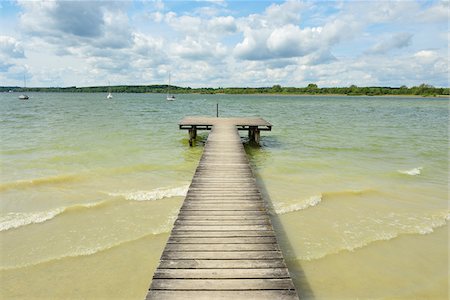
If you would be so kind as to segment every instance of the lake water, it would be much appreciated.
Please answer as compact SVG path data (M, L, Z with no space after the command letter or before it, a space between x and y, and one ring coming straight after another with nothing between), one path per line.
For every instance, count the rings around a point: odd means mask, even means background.
M215 116L217 102L222 116L260 116L274 124L273 132L262 132L261 148L246 148L260 186L269 204L281 247L300 295L306 299L417 298L448 299L448 121L449 99L353 97L181 95L173 102L166 101L164 95L148 94L115 94L113 100L106 100L106 94L81 94L33 93L28 101L19 101L16 94L0 94L1 182L0 186L1 298L105 298L142 299L145 295L177 213L202 153L202 141L208 133L201 133L196 147L189 148L187 132L178 130L178 121L187 115Z

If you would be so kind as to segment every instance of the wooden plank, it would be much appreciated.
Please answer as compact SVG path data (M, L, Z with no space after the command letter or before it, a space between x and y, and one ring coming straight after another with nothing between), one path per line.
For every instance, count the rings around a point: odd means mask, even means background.
M184 211L180 210L180 216L188 216L186 215L193 216L267 216L267 215L266 211L262 210L254 211L247 211L225 210L208 210L204 211L200 210L188 210Z
M230 251L279 251L279 248L277 244L266 244L268 243L262 244L255 243L243 244L214 244L204 243L202 244L166 244L165 251L192 251L212 252L217 251L221 252Z
M219 259L213 260L195 259L173 260L161 260L159 268L189 269L197 268L198 269L206 269L211 268L215 269L219 268L224 269L249 268L247 269L270 268L285 268L286 266L284 262L281 258L276 259L252 260L238 259L240 260L232 259L221 260Z
M215 225L213 226L222 225L270 225L270 222L267 220L188 220L178 219L175 221L175 225L197 225L195 226L204 225Z
M173 236L169 238L168 243L198 244L225 244L223 243L232 244L236 243L241 244L247 244L256 243L260 244L269 243L277 243L276 237L222 237L218 238L210 237L204 238L206 237L197 238L199 237L173 237Z
M181 231L176 228L174 228L171 233L171 236L178 237L223 237L258 237L275 236L273 230L267 230L265 231L261 230L257 231L253 230L249 231L243 230L239 230L217 231L212 230L210 231Z
M147 300L158 300L162 299L171 300L184 300L188 299L203 300L212 300L210 299L219 300L229 299L238 300L258 300L265 299L288 300L298 299L298 297L295 290L275 290L233 291L178 291L156 290L147 295Z
M250 269L232 269L234 270L226 269L219 268L217 269L158 269L155 273L154 278L159 279L228 279L236 279L240 278L244 279L257 278L289 278L289 274L286 268L282 268Z
M221 259L219 260L228 259L252 259L257 260L282 258L283 257L280 251L245 251L235 252L225 251L212 251L214 252L206 251L191 251L175 252L165 251L162 255L162 259Z
M161 279L153 279L152 285L152 289L157 290L256 290L295 289L291 279L282 278L280 279L173 279L169 280Z
M178 220L199 220L203 221L212 220L224 221L241 220L270 220L267 215L263 214L258 214L260 215L237 216L233 215L225 216L211 216L205 215L207 216L197 215L179 215L177 219Z
M270 225L240 225L238 224L234 226L232 225L228 225L224 226L220 225L215 226L211 225L202 225L198 226L192 225L181 225L181 224L176 226L176 230L179 231L257 231L261 230L265 231L270 230L272 229Z

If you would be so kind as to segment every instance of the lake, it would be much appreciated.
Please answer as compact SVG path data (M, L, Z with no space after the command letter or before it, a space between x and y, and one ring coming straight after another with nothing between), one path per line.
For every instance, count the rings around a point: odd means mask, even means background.
M281 247L299 293L305 299L350 299L363 298L402 299L419 298L448 299L448 235L450 212L448 206L448 134L449 100L444 98L218 95L177 95L177 101L166 101L163 94L114 94L112 100L106 100L106 94L30 93L30 101L19 101L15 93L4 93L0 95L1 111L1 182L0 186L1 298L110 298L143 299L201 155L207 132L200 132L196 147L188 147L188 132L178 130L178 122L186 115L215 116L218 102L221 117L261 116L273 124L272 132L262 132L260 148L245 146L257 180L268 204Z

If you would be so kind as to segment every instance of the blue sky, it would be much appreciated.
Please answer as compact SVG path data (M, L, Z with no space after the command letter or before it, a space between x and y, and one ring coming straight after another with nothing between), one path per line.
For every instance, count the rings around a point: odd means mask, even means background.
M448 87L449 1L443 1L243 1L151 1L19 1L0 1L0 85L21 85L25 73L29 86L88 86L112 84L156 84L167 83L169 71L174 85L195 87L270 86L277 84L284 86L305 86L312 82L322 87L355 85L362 86L411 86L423 83Z

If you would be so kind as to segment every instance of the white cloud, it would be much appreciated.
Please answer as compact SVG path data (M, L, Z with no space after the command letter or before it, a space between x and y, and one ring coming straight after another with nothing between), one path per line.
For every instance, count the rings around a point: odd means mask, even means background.
M237 26L235 18L231 16L226 16L224 17L220 17L212 18L212 19L208 21L208 29L210 32L214 32L218 34L226 34L235 33L237 30Z
M276 25L294 24L298 24L300 20L300 14L301 10L304 6L301 1L295 0L288 0L287 2L280 4L272 4L267 8L265 13L269 22Z
M382 40L381 41L377 43L367 51L367 53L376 54L384 54L390 51L395 49L399 49L407 47L411 44L411 40L413 35L409 33L398 33L394 35L393 35L386 39Z
M427 62L432 62L436 61L439 57L437 52L432 50L422 50L417 52L412 56L415 58L422 61Z
M11 59L21 58L25 58L24 51L22 44L13 37L9 36L1 36L0 34L0 59L4 62Z
M15 82L28 69L36 85L90 85L103 84L109 80L114 84L165 83L168 71L176 68L175 84L190 86L270 86L274 84L297 86L315 82L322 86L337 85L393 85L397 83L410 85L425 82L438 86L447 84L448 68L448 30L440 30L447 25L448 2L425 3L414 1L376 2L372 1L310 2L291 0L281 3L258 5L259 12L242 13L239 9L241 3L220 1L181 4L159 1L143 1L135 5L131 2L113 1L17 1L22 9L17 21L19 33L12 36L13 29L0 30L0 82ZM170 10L190 5L191 10ZM135 11L136 5L141 11Z
M207 41L203 40L194 39L188 36L185 40L174 45L173 46L173 54L182 58L193 60L208 60L212 58L219 59L227 53L226 48L219 43L211 43Z
M272 54L277 57L287 58L304 56L318 50L321 46L320 36L322 29L321 27L315 28L307 28L303 30L296 26L290 24L274 30L267 39L267 47Z
M419 20L423 22L448 22L449 18L450 2L448 1L439 1L424 11L418 14L418 20Z
M276 4L272 5L261 15L254 14L245 19L240 21L240 27L244 34L242 42L238 43L234 49L234 53L237 58L248 60L261 60L283 58L291 58L307 56L316 53L315 58L324 57L322 53L329 53L331 48L335 45L348 39L352 39L360 33L362 27L360 22L355 21L353 17L348 15L340 15L328 19L324 25L315 27L307 26L302 28L299 24L301 15L301 10L309 7L298 1L288 1L280 5ZM318 58L309 62L322 63ZM328 54L328 58L332 57Z

